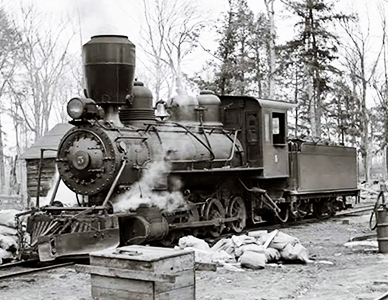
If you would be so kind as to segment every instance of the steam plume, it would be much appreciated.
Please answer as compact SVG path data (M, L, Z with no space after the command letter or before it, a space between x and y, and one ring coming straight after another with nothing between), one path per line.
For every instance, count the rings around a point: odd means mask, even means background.
M142 203L151 206L156 206L161 209L170 212L181 206L185 203L183 195L180 191L181 183L177 178L170 180L171 187L170 185L171 192L165 190L167 184L167 178L171 169L170 165L166 159L162 159L152 162L143 173L141 179L132 186L131 190L117 197L114 202L113 207L115 212L123 212L137 209ZM159 188L164 190L158 191Z

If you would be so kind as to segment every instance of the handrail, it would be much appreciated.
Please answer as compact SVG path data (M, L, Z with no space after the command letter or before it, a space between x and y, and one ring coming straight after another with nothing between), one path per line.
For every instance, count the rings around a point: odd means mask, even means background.
M36 203L36 207L39 207L40 189L41 177L42 167L44 156L44 152L47 151L58 151L57 149L41 148L40 151L40 157L38 169L38 177L37 188Z
M110 198L113 193L114 188L115 188L120 177L126 165L127 161L126 159L123 159L121 168L120 169L113 183L112 184L110 189L102 205L102 207L106 207L108 202Z

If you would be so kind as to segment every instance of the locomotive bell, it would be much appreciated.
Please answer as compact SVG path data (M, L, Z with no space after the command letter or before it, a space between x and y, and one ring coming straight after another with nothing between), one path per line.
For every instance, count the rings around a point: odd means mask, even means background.
M98 36L93 36L90 41L83 46L83 60L85 77L85 81L87 89L87 97L95 100L98 105L122 105L126 103L126 99L131 98L134 78L135 60L135 45L129 41L126 36L114 35L100 35Z
M155 116L156 118L160 118L163 122L164 118L170 117L167 111L166 110L166 102L162 100L160 100L156 103L156 107Z

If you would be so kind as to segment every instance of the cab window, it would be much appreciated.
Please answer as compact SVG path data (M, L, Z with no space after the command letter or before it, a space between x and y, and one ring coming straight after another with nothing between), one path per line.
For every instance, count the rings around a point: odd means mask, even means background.
M272 134L273 144L276 145L282 145L286 144L285 123L285 113L281 113L273 112L272 115Z

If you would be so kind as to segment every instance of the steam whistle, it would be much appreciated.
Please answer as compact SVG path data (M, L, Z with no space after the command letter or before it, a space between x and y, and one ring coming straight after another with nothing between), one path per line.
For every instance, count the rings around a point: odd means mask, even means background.
M162 122L165 118L169 117L169 115L166 109L166 107L167 103L163 100L159 100L156 104L155 112L155 116L156 118L161 120Z

